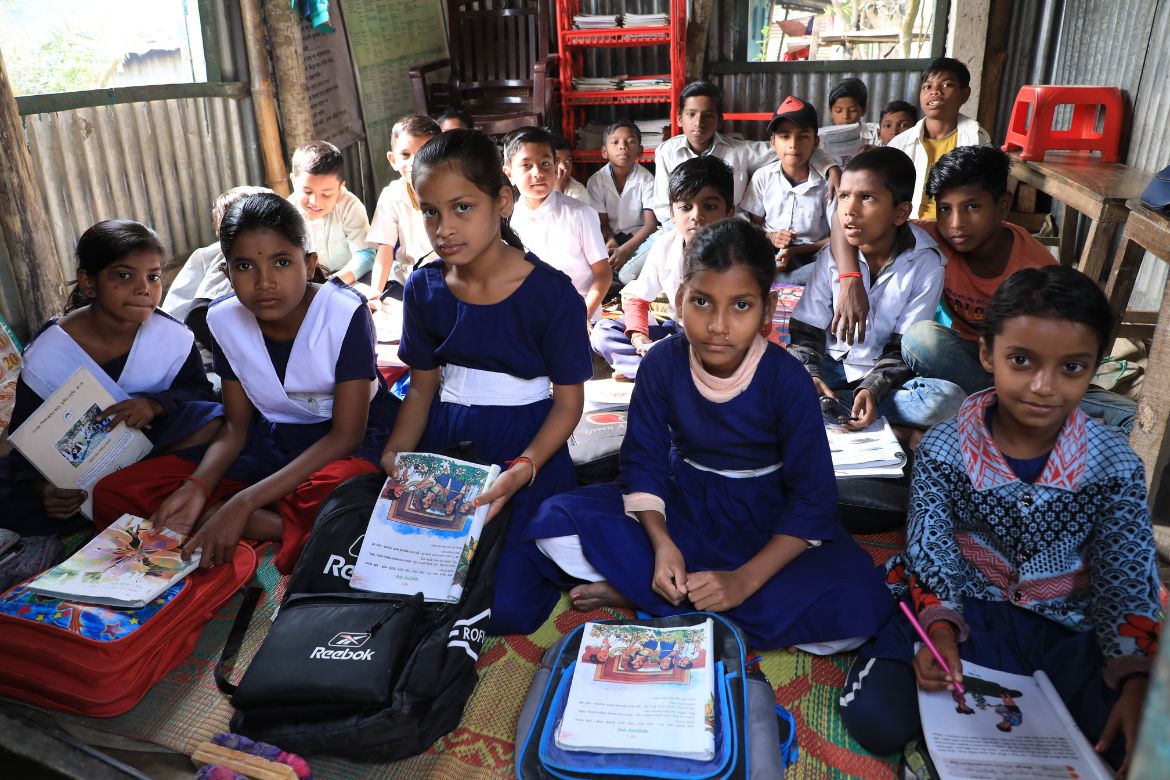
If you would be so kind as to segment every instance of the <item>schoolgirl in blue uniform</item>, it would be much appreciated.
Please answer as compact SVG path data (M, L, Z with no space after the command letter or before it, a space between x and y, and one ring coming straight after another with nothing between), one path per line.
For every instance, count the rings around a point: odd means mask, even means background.
M157 309L161 297L164 248L155 231L134 221L117 219L100 222L86 230L77 243L77 284L63 317L51 319L28 344L23 355L10 426L13 432L82 365L117 402L102 412L110 428L121 422L145 432L157 454L209 441L217 430L222 409L205 374L193 335L186 326ZM49 534L84 527L90 522L78 512L86 497L85 491L60 489L46 483L20 454L15 452L4 461L3 502L6 510L0 525L28 535Z
M413 165L412 178L428 234L439 260L417 269L408 279L403 296L404 319L399 358L411 368L411 383L381 463L391 473L396 453L415 450L442 452L466 440L473 443L479 457L507 469L478 502L490 502L489 519L511 500L512 522L496 568L496 589L489 629L494 633L532 632L548 616L558 594L530 591L542 579L530 560L517 553L529 519L542 500L576 485L566 442L580 418L583 405L583 383L592 373L583 299L566 276L529 253L505 221L513 206L513 192L502 172L497 146L482 131L458 129L439 134L420 149Z
M202 550L201 567L228 562L240 537L283 542L274 562L280 572L290 573L309 534L320 503L340 483L357 474L374 472L397 408L375 367L373 322L361 295L340 281L313 283L316 253L309 251L305 221L292 205L275 194L263 193L246 197L229 208L221 221L220 239L234 293L213 301L206 319L214 341L214 363L223 380L225 425L207 448L142 462L105 478L96 488L95 505L98 523L108 523L124 511L154 518L155 522L192 536L185 547Z
M741 220L727 219L698 231L686 251L682 284L677 302L684 332L665 339L647 353L639 370L621 454L621 479L616 483L586 487L546 502L530 526L548 580L570 590L573 605L584 610L606 605L631 605L658 616L694 609L723 612L740 624L758 649L798 644L820 653L855 648L882 625L894 605L867 556L840 526L835 517L836 486L822 417L811 381L795 359L763 338L776 301L770 292L775 251L761 231Z

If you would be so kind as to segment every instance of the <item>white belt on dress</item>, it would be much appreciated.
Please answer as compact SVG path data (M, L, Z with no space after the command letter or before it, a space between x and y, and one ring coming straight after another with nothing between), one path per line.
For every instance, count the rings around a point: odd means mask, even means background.
M731 470L715 469L696 462L690 459L684 458L684 461L698 470L716 474L735 479L743 479L761 476L776 472L782 468L783 461L771 465L755 469Z
M476 369L455 365L444 365L441 370L441 385L440 396L442 401L467 406L522 406L549 398L551 394L550 380L547 376L530 379L522 379L506 373Z

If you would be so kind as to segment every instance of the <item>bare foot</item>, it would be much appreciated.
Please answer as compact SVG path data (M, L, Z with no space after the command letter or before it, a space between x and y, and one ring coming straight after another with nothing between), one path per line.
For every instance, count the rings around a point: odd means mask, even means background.
M924 434L924 430L905 426L891 426L892 429L897 439L907 450L914 451Z
M612 375L612 379L616 382L629 383L634 382L634 378L626 375L620 372L615 371Z
M608 606L615 607L632 608L633 604L610 584L606 580L601 582L581 584L571 589L569 593L572 606L576 610L584 612Z

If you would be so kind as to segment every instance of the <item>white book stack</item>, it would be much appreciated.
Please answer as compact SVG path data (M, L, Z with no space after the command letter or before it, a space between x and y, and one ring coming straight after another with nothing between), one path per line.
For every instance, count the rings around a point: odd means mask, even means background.
M575 77L572 81L574 90L585 92L592 91L611 90L621 88L621 84L620 80L616 78L596 77Z
M671 85L670 78L628 78L623 83L623 88L627 90L646 90L669 89Z
M669 18L667 14L648 14L626 13L623 18L624 26L629 28L642 27L664 26L668 24Z
M662 117L662 118L639 120L635 122L642 135L642 144L644 149L654 149L663 142L664 134L670 123L669 117Z
M585 30L611 28L619 26L620 22L619 15L593 14L578 14L573 17L574 28Z

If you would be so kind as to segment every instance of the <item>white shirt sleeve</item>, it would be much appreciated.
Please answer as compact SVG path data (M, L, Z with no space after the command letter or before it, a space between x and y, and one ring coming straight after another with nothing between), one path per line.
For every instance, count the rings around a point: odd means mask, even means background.
M669 176L666 159L667 154L656 154L654 178L652 207L660 224L670 222ZM660 145L658 149L660 153L663 147Z
M399 235L398 220L398 214L391 189L393 185L388 185L381 193L365 240L371 244L382 244L394 247L398 242Z
M651 247L646 261L638 276L625 288L629 295L635 298L648 301L654 301L663 290L662 277L662 267L667 255L666 246L672 242L667 238L661 238Z
M943 290L945 269L942 258L936 248L917 250L918 256L914 259L915 277L908 287L912 292L895 321L893 332L902 335L916 322L933 319Z
M640 207L643 211L649 209L653 210L655 207L654 199L655 195L655 178L649 171L643 168L638 164L639 169L640 167L647 175L640 177L638 195Z
M818 252L813 273L805 287L804 291L793 312L792 317L814 327L827 329L832 320L835 293L832 281L836 268L832 255L830 246L826 245Z
M595 209L578 209L580 217L582 250L587 261L590 265L599 261L608 259L608 253L600 227L600 219L598 213Z
M586 189L593 206L601 214L606 214L609 218L608 209L608 205L604 188L603 176L610 176L609 171L604 167L589 177L586 185ZM612 219L611 220L611 228L613 228Z
M345 202L345 209L340 215L340 224L352 253L371 247L367 244L367 237L370 231L370 223L366 215L365 207L357 197L351 195Z
M738 207L740 211L762 218L766 216L765 206L767 177L771 173L762 167L753 174L741 202Z
M206 274L210 262L219 256L220 247L218 243L197 249L192 253L172 282L161 305L162 310L182 321L191 308L201 282Z

